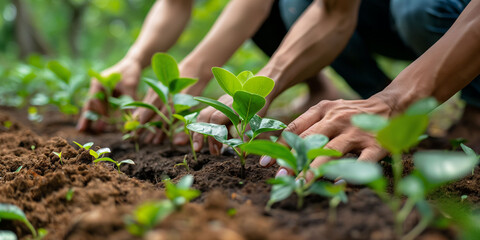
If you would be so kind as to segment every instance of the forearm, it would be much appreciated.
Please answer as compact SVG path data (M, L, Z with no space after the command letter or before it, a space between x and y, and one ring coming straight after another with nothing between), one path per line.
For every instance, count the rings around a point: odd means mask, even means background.
M258 74L268 76L275 80L276 84L275 89L269 97L273 98L286 89L316 74L323 68L331 63L340 53L345 47L355 28L360 0L315 0L293 26L269 62Z
M206 84L211 78L211 68L215 66L222 66L246 40L250 38L259 28L270 12L274 0L232 0L225 8L210 31L197 47L184 59L180 65L182 75L186 77L194 77L199 78L199 84Z
M480 14L480 0L472 0L449 30L444 36L419 58L404 70L399 75L391 84L381 92L374 96L383 100L392 107L394 113L402 112L412 103L420 99L431 96L435 97L440 102L445 101L464 87L480 74Z
M157 0L150 11L142 27L141 33L133 45L129 50L125 57L135 59L141 63L142 68L144 68L150 64L150 60L154 53L168 50L176 41L183 31L189 20L193 3L193 0Z

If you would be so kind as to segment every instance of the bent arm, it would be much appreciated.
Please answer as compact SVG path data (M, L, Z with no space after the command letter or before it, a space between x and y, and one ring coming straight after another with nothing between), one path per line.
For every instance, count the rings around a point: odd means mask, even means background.
M274 91L268 98L273 98L289 87L310 77L317 73L323 68L331 63L340 53L345 47L355 28L356 24L360 0L315 0L292 27L283 41L269 62L258 74L268 76L275 80L276 84Z
M373 96L380 98L388 104L392 108L394 113L402 112L412 103L422 98L432 96L441 102L445 101L471 82L474 78L480 74L480 14L480 0L472 0L446 34L421 56L397 76L392 83L381 92Z
M146 19L143 25L139 36L127 53L126 58L132 58L140 62L143 69L150 64L150 60L154 53L167 50L175 43L183 31L189 20L193 3L193 0L157 0L148 14Z

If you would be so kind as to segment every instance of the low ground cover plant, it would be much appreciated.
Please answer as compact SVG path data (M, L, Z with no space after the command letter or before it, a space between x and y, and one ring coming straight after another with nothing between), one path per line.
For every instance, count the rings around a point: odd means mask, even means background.
M395 217L395 232L398 238L407 239L414 239L431 223L434 218L432 207L426 200L426 195L446 183L459 179L469 173L478 163L478 159L475 154L466 154L459 152L431 151L416 152L413 157L416 170L402 178L403 167L402 162L402 154L407 152L420 141L429 123L429 114L437 105L436 99L428 98L419 101L410 107L405 113L388 120L380 116L365 114L356 115L352 119L352 123L362 129L375 133L376 138L380 145L392 154L393 193L389 194L386 189L387 178L380 179L369 185L374 189L383 201L391 207ZM404 234L403 227L405 220L416 206L422 217L419 223L409 232ZM408 196L404 204L402 196Z
M136 208L132 215L127 215L125 218L126 229L132 234L136 236L142 236L154 227L169 215L172 213L181 209L183 205L196 198L200 195L200 191L191 188L194 179L192 175L185 175L177 184L173 184L170 180L165 180L165 191L167 198L166 200L145 203Z
M25 224L32 234L33 240L39 240L44 238L48 233L48 231L42 228L36 229L34 227L27 218L22 210L18 207L12 204L8 204L0 203L0 222L3 220L11 220L20 221ZM8 231L0 231L0 239L17 239L16 235L12 232Z
M286 129L286 125L277 120L259 117L257 113L264 107L266 102L265 98L273 89L274 85L274 81L268 77L260 76L254 76L252 72L248 71L243 71L237 76L224 69L215 67L211 69L215 78L224 91L233 98L233 103L231 108L224 104L216 100L202 97L193 98L212 107L226 115L232 123L238 138L232 138L228 139L229 132L226 126L210 123L191 123L186 126L191 131L200 133L206 136L213 137L218 141L229 146L235 151L239 158L241 165L241 176L245 177L245 163L246 153L242 149L237 147L249 141L253 140L260 134L264 132ZM252 131L246 130L249 125ZM244 140L249 137L248 141Z
M325 176L333 176L339 174L353 183L358 184L365 184L380 178L382 174L379 166L371 163L363 162L358 162L348 159L332 161L317 168L311 168L310 164L316 157L323 156L340 157L341 153L335 150L323 148L329 141L326 136L317 134L308 136L303 139L294 133L288 132L283 132L282 135L286 142L292 147L293 151L281 144L265 140L256 140L240 146L240 148L249 153L269 156L277 159L277 163L281 166L292 170L295 176L283 176L267 181L273 185L271 192L270 199L267 205L267 210L276 202L284 200L295 192L297 196L297 207L301 209L305 197L309 195L314 194L330 198L330 219L335 220L335 209L340 202L347 203L347 197L345 193L345 184L337 184L327 181L316 181ZM302 177L308 171L312 172L314 176L313 180L309 182L305 182Z
M171 146L173 149L173 138L181 122L175 121L179 118L173 115L184 116L191 113L190 109L198 104L191 95L181 93L181 91L197 82L197 79L179 77L180 75L177 63L174 58L167 54L163 53L157 53L152 58L152 67L157 79L151 79L145 78L143 81L157 94L164 105L166 113L163 112L154 105L142 102L136 101L128 103L122 105L122 109L128 109L142 107L153 111L161 118L163 122L151 123L152 126L156 126L163 131L170 141ZM131 122L135 121L139 121L132 118ZM139 122L134 125L141 126Z

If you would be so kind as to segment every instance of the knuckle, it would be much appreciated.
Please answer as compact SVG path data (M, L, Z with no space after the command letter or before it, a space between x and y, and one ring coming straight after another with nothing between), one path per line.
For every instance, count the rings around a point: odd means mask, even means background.
M293 123L292 121L289 125L288 123L287 129L286 127L284 131L296 133L296 132L298 128L298 126L295 120Z

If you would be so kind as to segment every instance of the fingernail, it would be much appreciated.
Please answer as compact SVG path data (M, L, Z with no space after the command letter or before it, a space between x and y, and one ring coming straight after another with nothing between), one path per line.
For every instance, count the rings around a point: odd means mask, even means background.
M283 169L280 169L277 173L275 177L276 178L283 176L286 176L288 173L286 169L282 168Z
M342 185L346 184L346 181L344 179L340 179L338 180L333 184L336 185Z
M260 161L260 165L264 167L265 167L270 164L271 160L272 160L270 156L265 156L261 157Z
M198 142L194 142L193 145L194 151L198 152L199 151L200 151L199 147L199 143Z

